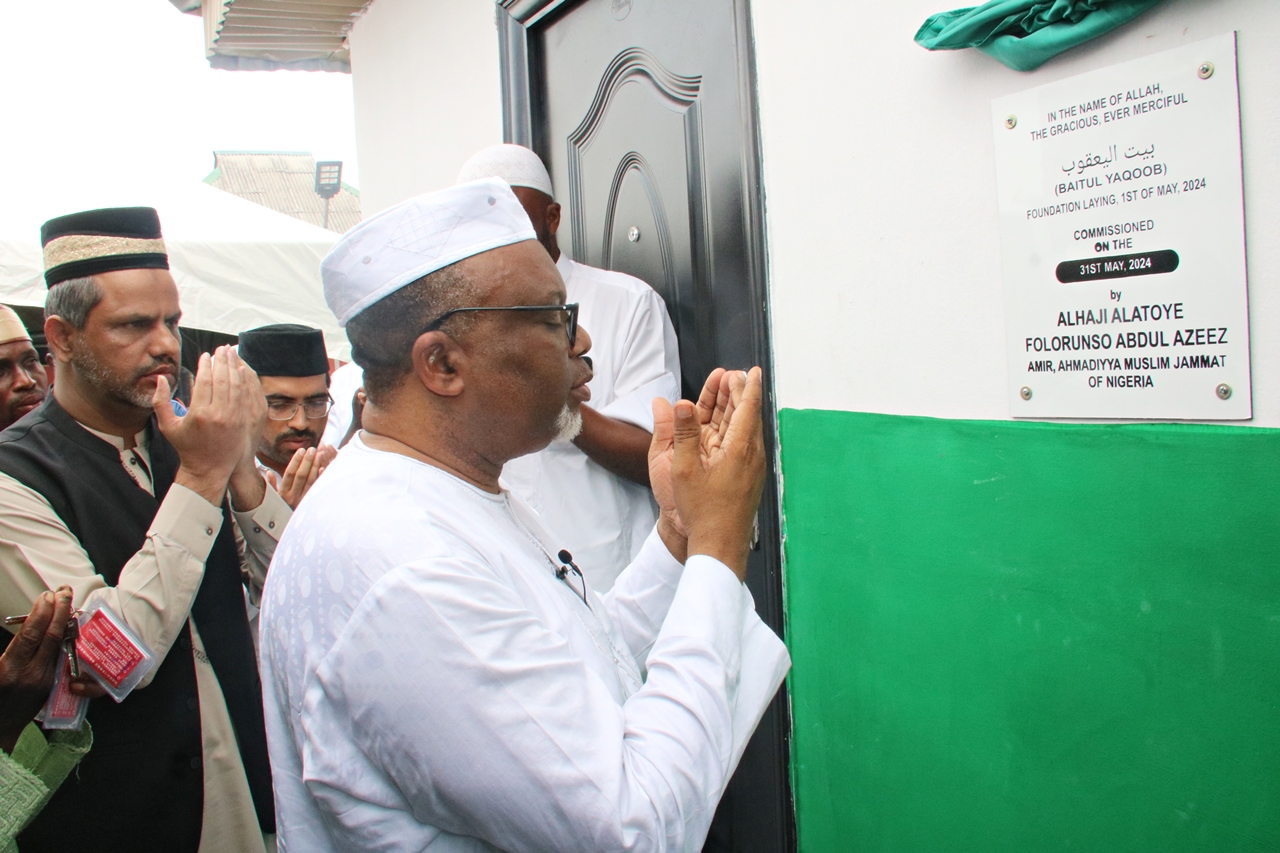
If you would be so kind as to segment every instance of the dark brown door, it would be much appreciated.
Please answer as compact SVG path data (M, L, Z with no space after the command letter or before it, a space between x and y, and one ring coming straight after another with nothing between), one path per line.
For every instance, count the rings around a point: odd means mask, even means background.
M665 299L678 334L686 397L694 394L713 367L770 366L751 44L746 0L585 0L573 3L508 0L500 14L507 140L530 145L546 160L565 213L560 246L580 262L633 274L650 283ZM705 850L772 853L794 849L793 813L788 786L787 751L789 724L784 695L779 695L756 733L721 804ZM751 559L748 583L763 619L781 634L783 625L776 478L770 476L764 497L758 547ZM766 399L766 439L774 446L772 397Z

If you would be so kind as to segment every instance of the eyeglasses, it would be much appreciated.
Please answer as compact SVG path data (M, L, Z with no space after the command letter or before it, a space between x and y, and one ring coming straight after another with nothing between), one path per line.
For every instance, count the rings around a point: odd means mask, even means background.
M579 303L574 303L559 305L470 307L458 308L447 311L422 329L419 335L438 330L447 320L456 314L467 312L506 311L529 312L544 312L555 311L564 313L564 318L569 344L571 348L575 345L578 326Z
M329 396L324 399L311 399L300 402L293 400L268 400L267 405L269 420L286 421L292 419L300 407L308 419L318 419L327 415L333 403Z

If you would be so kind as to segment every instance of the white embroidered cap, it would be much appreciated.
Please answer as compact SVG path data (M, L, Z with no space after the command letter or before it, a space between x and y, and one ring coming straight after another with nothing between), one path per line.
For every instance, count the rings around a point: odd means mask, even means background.
M21 340L31 340L30 336L18 314L7 305L0 305L0 344Z
M484 149L474 155L463 165L456 182L460 184L486 177L500 177L512 186L528 187L542 192L549 196L554 195L549 174L542 160L531 149L515 144L499 144Z
M419 278L471 256L506 245L537 238L528 216L506 182L490 177L412 198L359 223L343 235L322 261L321 274L326 302L343 328L359 312Z

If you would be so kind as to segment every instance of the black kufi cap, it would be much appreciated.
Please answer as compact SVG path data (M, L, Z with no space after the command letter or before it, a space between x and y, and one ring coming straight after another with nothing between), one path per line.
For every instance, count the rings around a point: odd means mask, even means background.
M168 258L164 244L157 212L149 207L99 209L66 215L49 220L41 227L41 242L43 247L46 285L50 288L62 281L113 271L131 269L169 269Z
M322 330L296 324L274 324L242 332L239 336L238 354L259 376L311 376L328 373L329 367Z

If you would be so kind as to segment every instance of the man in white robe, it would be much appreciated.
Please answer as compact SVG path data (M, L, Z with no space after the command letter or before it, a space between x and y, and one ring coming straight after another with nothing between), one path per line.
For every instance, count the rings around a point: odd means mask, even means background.
M355 362L348 362L333 372L331 379L330 393L333 403L326 426L321 438L321 443L337 448L343 447L349 440L354 431L359 429L359 414L356 394L363 386L363 372Z
M647 458L653 427L651 401L660 395L673 403L680 397L681 372L675 331L662 297L648 283L626 273L596 268L570 259L557 244L562 206L554 201L551 179L539 156L524 146L503 143L480 150L461 168L458 183L492 176L506 180L528 214L536 234L564 279L568 301L580 304L580 323L592 333L591 404L582 406L583 430L571 441L555 441L542 450L511 461L503 470L504 484L532 506L583 567L589 585L602 592L607 591L623 568L635 557L656 520L657 508L650 493Z
M280 542L263 597L261 661L281 850L549 851L698 850L741 752L790 665L784 645L758 618L742 580L764 474L760 373L712 373L698 405L657 400L650 473L661 510L657 525L607 596L586 588L576 566L526 504L498 485L504 463L575 432L590 372L582 357L592 344L565 300L564 286L506 183L488 179L413 199L360 224L336 244L322 266L327 298L366 372L363 427L303 502Z

